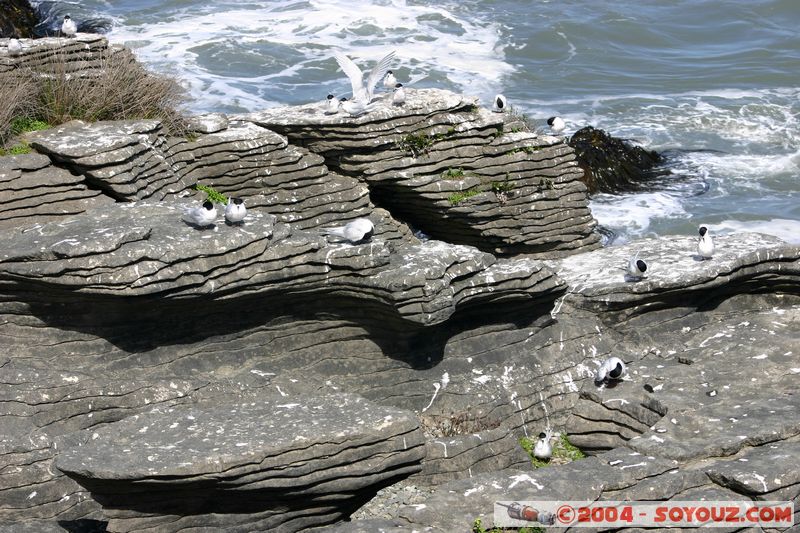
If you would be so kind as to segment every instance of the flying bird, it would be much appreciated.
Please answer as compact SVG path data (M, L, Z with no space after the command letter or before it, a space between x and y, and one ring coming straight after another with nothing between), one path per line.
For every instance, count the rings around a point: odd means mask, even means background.
M15 38L11 38L8 42L7 48L9 56L17 56L21 55L22 51L22 46L19 40Z
M539 435L539 439L534 446L533 454L535 458L542 460L549 460L552 456L552 447L550 441L553 433L549 429L545 432L541 432Z
M557 134L562 132L566 127L566 123L562 118L555 116L556 117L551 117L547 119L547 123L553 133Z
M351 243L358 243L370 239L374 233L374 225L368 218L359 218L347 223L345 226L326 228L322 230L322 234L336 237L341 240L345 240Z
M361 102L366 105L372 101L375 88L378 82L385 77L389 69L390 64L394 58L396 52L392 51L380 60L370 73L365 85L362 72L350 58L338 51L334 51L334 56L343 72L347 75L351 83L352 89L352 99Z
M404 105L406 99L406 95L404 87L400 82L395 85L392 101L393 105Z
M75 22L71 18L69 15L65 15L62 23L61 30L62 34L68 37L74 37L77 32L77 26Z
M226 221L232 224L242 224L247 214L247 210L242 199L237 197L228 198L228 202L225 209L225 215Z
M699 233L700 237L698 241L697 251L699 256L703 259L711 259L715 250L715 246L712 240L712 238L707 226L701 225L699 228Z
M595 375L595 383L599 385L614 380L622 380L627 371L625 363L619 357L610 357L602 362Z
M217 212L212 202L207 199L200 207L186 208L184 213L183 220L190 224L199 227L206 227L214 224L217 216Z
M500 113L505 112L507 107L507 100L501 93L495 96L493 107L493 111Z
M397 81L396 77L394 75L392 70L388 70L383 80L383 84L386 89L392 89L396 87Z

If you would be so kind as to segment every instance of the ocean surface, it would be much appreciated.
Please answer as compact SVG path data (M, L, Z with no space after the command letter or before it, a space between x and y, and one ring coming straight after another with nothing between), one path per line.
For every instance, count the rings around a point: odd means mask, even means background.
M505 0L347 0L272 1L260 0L87 0L77 3L38 3L56 15L69 12L75 20L104 19L110 21L110 41L128 45L154 70L177 76L192 94L191 111L239 112L324 99L328 93L349 94L349 83L332 57L332 50L341 50L367 69L390 50L397 50L395 71L400 81L412 87L439 87L478 96L487 105L496 93L504 93L513 107L543 127L545 118L558 114L568 121L567 135L588 124L666 154L671 176L640 192L592 197L592 210L601 225L615 233L614 244L647 235L694 234L699 223L707 223L717 234L757 230L800 244L800 0L619 0L613 3L584 0L537 1Z

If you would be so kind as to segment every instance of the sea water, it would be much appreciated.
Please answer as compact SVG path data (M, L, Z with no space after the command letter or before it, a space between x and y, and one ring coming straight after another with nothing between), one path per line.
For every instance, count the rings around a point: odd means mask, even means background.
M323 100L327 94L349 95L349 83L331 55L339 49L367 69L392 49L398 52L393 71L407 87L438 87L477 96L488 106L496 93L505 94L515 111L524 114L543 130L545 118L558 114L568 122L567 135L588 124L666 154L670 175L647 189L632 193L595 195L591 201L592 212L618 243L644 236L694 233L701 222L719 233L750 231L768 233L800 244L800 0L620 0L616 1L382 0L229 1L208 0L87 0L77 5L49 3L54 15L70 12L74 18L104 17L111 20L110 41L129 45L150 68L176 76L190 90L192 112L238 112Z

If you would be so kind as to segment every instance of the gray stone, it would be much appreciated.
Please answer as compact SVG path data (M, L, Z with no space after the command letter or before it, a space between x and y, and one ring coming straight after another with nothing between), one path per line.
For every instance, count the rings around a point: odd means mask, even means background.
M109 531L137 531L155 527L162 531L178 531L190 526L291 530L329 523L344 515L363 492L386 481L418 471L424 454L423 437L413 413L378 406L354 395L323 395L310 398L287 396L275 392L254 402L159 409L133 416L95 431L85 445L60 452L56 466L87 488L104 507Z
M50 159L43 155L29 154L0 157L0 228L17 228L21 226L63 219L111 202L98 191L89 189L81 176L75 176L64 170L51 165Z
M343 114L325 115L323 103L272 109L238 117L274 130L324 156L328 166L336 171L365 181L377 203L387 206L395 214L434 237L460 244L470 244L493 254L508 255L522 253L545 257L558 257L598 247L599 237L593 231L595 222L589 211L585 186L579 180L582 174L571 148L559 138L527 132L516 118L477 108L475 99L436 89L409 89L407 106L393 106L384 98L379 98L371 112L355 118Z

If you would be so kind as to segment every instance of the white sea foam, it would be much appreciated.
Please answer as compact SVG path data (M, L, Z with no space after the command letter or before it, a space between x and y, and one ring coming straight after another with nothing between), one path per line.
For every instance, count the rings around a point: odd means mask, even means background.
M758 233L762 233L775 236L791 244L800 244L800 221L785 219L775 218L768 220L747 221L731 220L726 220L714 224L715 231L720 234L749 232Z
M630 235L642 236L647 234L654 219L677 219L686 217L687 213L683 205L680 197L666 192L646 192L623 195L600 194L595 196L590 203L591 211L600 224L611 229Z
M479 23L455 15L440 5L425 5L399 0L376 3L365 0L345 2L330 0L313 0L306 2L261 2L248 2L245 7L206 5L186 7L157 23L139 24L122 20L110 35L111 41L125 43L134 48L142 60L188 81L197 110L223 109L231 104L243 108L263 108L279 102L284 103L296 93L311 95L313 91L302 88L317 81L325 86L318 91L321 99L334 87L344 92L349 84L332 59L332 47L345 52L358 62L373 62L392 50L397 50L397 67L412 83L433 75L437 82L474 94L487 94L500 91L501 78L515 70L504 59L498 28L494 23Z

